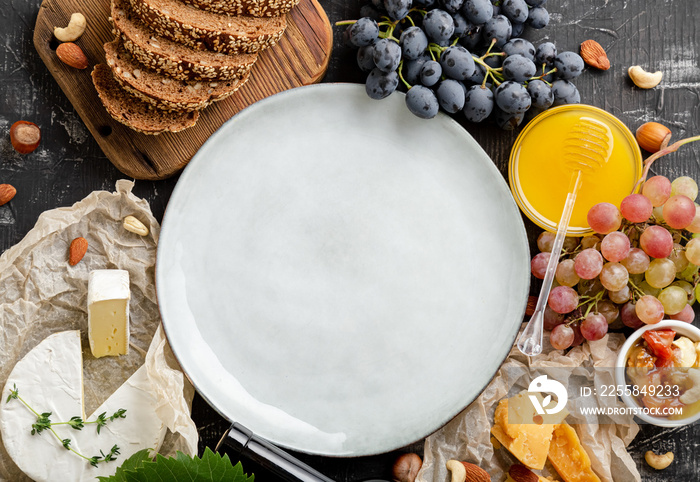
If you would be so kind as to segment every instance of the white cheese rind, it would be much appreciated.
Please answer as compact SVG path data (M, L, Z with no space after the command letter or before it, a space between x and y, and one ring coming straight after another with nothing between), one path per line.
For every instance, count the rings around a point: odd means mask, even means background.
M95 270L90 273L88 283L88 338L93 356L98 357L113 355L128 354L130 333L129 324L129 304L130 296L129 273L124 270L108 269L106 270Z
M2 392L0 403L0 430L6 450L18 467L34 480L41 481L94 481L96 476L111 476L123 461L135 452L147 448L158 451L167 429L156 413L156 401L145 366L141 367L86 419L83 413L82 374L82 354L79 331L66 331L49 336L15 365ZM52 422L67 421L73 416L82 416L85 421L93 421L104 411L108 417L121 408L126 409L126 417L108 422L97 435L95 425L87 425L79 432L67 426L56 426L60 438L71 438L71 447L89 457L106 453L116 444L121 450L117 460L92 467L88 462L63 448L60 442L48 431L32 436L30 427L37 419L19 400L6 401L15 383L21 397L36 410L41 412L50 411Z

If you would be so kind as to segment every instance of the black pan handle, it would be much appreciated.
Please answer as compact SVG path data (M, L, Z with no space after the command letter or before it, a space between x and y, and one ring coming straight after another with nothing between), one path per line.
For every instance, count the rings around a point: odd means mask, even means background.
M218 443L216 449L217 453L224 446L229 448L259 464L285 481L294 482L335 482L278 447L259 437L243 426L234 422Z

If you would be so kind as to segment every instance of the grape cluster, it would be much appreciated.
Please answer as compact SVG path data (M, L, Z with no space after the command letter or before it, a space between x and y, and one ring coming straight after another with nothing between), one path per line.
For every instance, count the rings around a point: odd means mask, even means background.
M569 51L559 52L552 42L544 42L537 46L520 37L526 25L536 29L544 28L549 22L549 15L545 7L546 0L372 0L371 4L363 6L360 20L338 22L337 25L347 25L344 35L345 44L357 48L357 62L361 70L367 72L366 91L373 100L385 98L398 89L407 89L406 102L409 111L422 118L432 118L441 110L451 114L461 112L471 123L492 119L503 129L512 130L526 118L556 105L581 102L579 92L571 80L581 74L585 63L577 53Z
M694 202L698 194L698 185L692 178L683 176L671 181L665 176L654 176L644 182L641 193L630 194L622 200L619 207L609 203L598 203L588 211L587 220L595 234L581 238L566 238L555 276L556 286L551 290L544 316L545 330L551 330L550 343L556 349L565 349L588 340L598 340L608 332L608 326L619 318L626 327L637 328L645 324L654 324L666 317L691 323L695 317L692 305L700 295L700 206ZM556 235L544 231L538 238L537 245L540 252L531 259L531 271L536 278L543 279Z

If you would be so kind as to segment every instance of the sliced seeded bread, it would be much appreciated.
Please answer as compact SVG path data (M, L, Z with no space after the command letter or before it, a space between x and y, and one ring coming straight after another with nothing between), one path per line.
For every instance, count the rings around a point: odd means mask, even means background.
M230 16L204 11L176 0L130 0L133 12L158 35L197 49L233 54L244 53L255 53L273 45L280 39L286 27L286 20L285 16L269 17Z
M97 64L92 72L92 79L101 100L108 112L114 119L132 129L145 134L155 135L164 132L177 132L195 125L199 116L199 111L187 112L165 111L154 108L153 106L134 97L121 88L117 81L113 77L110 68L105 64Z
M128 0L111 0L111 18L116 33L121 39L123 45L136 60L155 71L166 74L178 80L227 80L235 78L241 78L249 72L257 58L257 54L247 54L229 55L222 53L194 49L157 35L153 32L139 19L130 12L131 7Z
M300 0L182 0L186 3L206 11L231 15L246 15L258 17L267 17L284 15L294 7Z
M242 85L247 81L249 73L245 74L243 78L223 81L185 81L177 80L149 69L138 62L128 53L118 39L103 45L107 63L111 69L114 77L123 89L158 108L166 110L200 110L215 101L223 99L234 93Z

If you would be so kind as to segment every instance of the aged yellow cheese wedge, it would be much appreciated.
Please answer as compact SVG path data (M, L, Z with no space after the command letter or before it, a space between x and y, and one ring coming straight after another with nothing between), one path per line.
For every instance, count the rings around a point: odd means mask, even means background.
M95 270L90 273L88 284L88 335L91 351L94 357L113 356L127 354L129 347L129 302L130 298L129 279L129 273L124 270L108 269L106 270Z
M556 480L550 477L546 477L546 478L539 475L538 476L539 482L557 482ZM507 477L504 482L517 482L512 478L511 478L509 474Z
M581 445L580 441L573 427L563 422L554 429L551 443L549 446L548 458L555 469L565 482L600 482L599 477L592 471L590 458Z
M541 470L545 465L555 423L536 423L538 416L532 403L528 397L529 392L525 391L509 399L504 399L499 402L495 414L494 425L490 433L522 463L529 468ZM550 414L547 421L561 422L568 414L568 410L563 410L553 418ZM509 412L514 419L509 421ZM542 397L537 394L538 399L542 402Z

